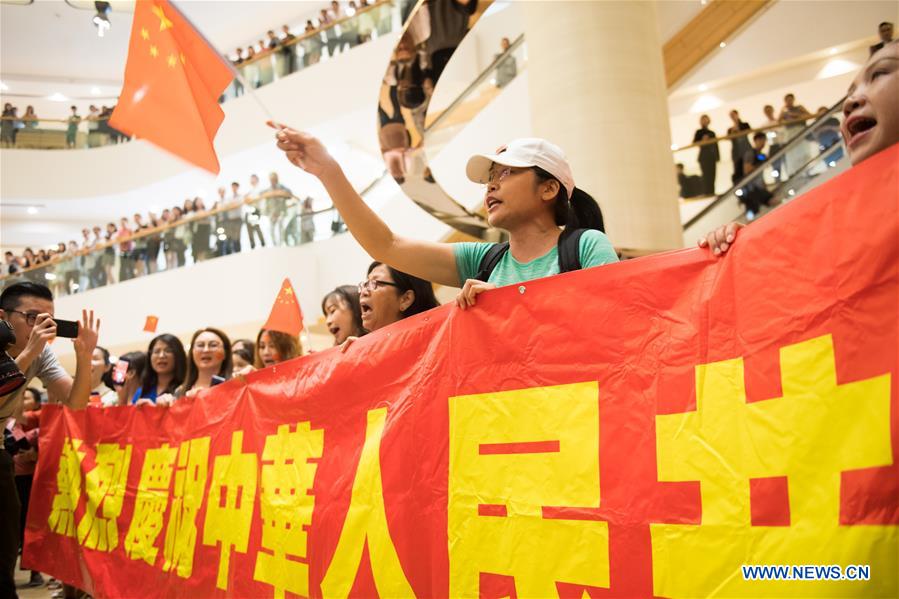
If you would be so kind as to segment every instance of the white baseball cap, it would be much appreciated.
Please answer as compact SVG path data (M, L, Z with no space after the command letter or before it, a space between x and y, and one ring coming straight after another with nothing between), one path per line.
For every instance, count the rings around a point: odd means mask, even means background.
M495 163L505 166L522 168L531 167L538 167L554 176L562 185L571 199L575 186L571 170L564 153L561 148L541 138L520 138L513 141L497 150L497 154L479 154L471 157L467 163L466 172L469 179L477 183L488 183L490 167Z

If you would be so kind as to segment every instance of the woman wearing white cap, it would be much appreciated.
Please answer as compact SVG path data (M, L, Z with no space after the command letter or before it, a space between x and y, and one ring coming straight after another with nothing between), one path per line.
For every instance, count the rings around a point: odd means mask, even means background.
M570 168L561 149L545 140L533 138L515 140L492 155L477 155L468 160L467 173L471 180L486 184L485 201L488 224L510 232L508 246L488 243L442 243L397 237L366 204L350 184L342 170L317 138L270 122L277 130L277 145L292 163L320 179L354 237L374 259L415 276L447 286L463 286L456 303L463 308L474 305L476 295L487 289L556 274L563 271L590 267L617 261L617 254L604 234L601 211L593 198L575 186Z

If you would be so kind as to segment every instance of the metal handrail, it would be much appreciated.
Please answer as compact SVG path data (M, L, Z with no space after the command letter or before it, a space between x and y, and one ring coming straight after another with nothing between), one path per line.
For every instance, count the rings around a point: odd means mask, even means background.
M479 86L495 71L498 66L520 46L524 43L524 34L520 34L507 50L498 56L458 95L454 101L449 104L431 123L425 126L424 131L428 132L439 124L451 113Z
M799 132L776 153L768 157L767 163L773 163L786 156L788 152L803 142L809 133L818 128L837 111L841 110L845 97L836 102L826 113L817 116L814 121ZM738 197L735 192L739 189L744 188L753 180L764 175L764 169L758 168L746 175L726 191L718 196L683 225L684 230L688 229L722 202L733 197ZM797 174L818 157L814 157L795 172ZM779 189L789 181L784 181L774 189Z

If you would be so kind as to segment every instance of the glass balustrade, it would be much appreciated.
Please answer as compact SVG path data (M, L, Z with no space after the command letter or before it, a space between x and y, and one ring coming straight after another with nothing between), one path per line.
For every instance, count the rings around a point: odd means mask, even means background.
M110 127L108 123L108 117L90 118L80 115L66 119L51 119L19 117L0 117L0 142L4 148L34 149L82 149L123 143L131 139L127 135Z
M224 256L269 247L292 247L331 237L347 230L329 202L318 201L310 197L300 199L285 191L268 191L256 198L228 203L210 210L192 213L176 221L134 232L124 232L120 229L110 237L90 248L82 248L55 256L49 261L0 278L0 287L24 280L46 284L59 297L183 267Z
M690 239L732 220L747 222L809 190L849 167L849 162L840 130L843 118L842 99L827 111L813 117L810 125L792 133L785 145L772 152L767 145L757 149L753 168L732 187L716 197L684 223L685 238Z
M424 131L427 135L427 145L432 148L434 137L438 131L448 130L467 123L499 95L502 90L527 68L527 47L522 33L511 43L508 49L499 54L472 82L463 87L459 86L453 87L453 81L446 81L447 86L438 88L431 100L425 123ZM444 98L452 98L448 103Z
M780 123L776 125L742 131L738 134L719 137L715 139L674 148L672 153L675 165L684 165L677 174L680 184L680 197L687 199L719 196L725 193L742 178L747 151L753 149L753 136L757 133L765 133L765 145L755 153L770 156L781 154L767 167L774 179L780 181L787 180L800 169L810 158L818 153L818 146L822 144L833 144L839 136L839 125L820 132L821 140L810 136L805 127L819 122L824 112L807 118ZM700 155L711 151L714 145L718 146L719 159L716 165L713 189L705 184ZM798 136L801 141L791 144ZM832 118L832 110L825 113ZM790 147L785 153L780 150Z

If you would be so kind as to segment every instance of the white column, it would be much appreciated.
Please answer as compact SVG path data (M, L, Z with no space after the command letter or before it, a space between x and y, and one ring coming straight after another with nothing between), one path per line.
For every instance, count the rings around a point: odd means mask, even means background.
M539 1L521 3L525 20L533 133L563 147L571 163L576 185L596 198L603 211L608 235L615 247L648 250L677 248L683 245L676 179L670 148L670 130L662 52L654 2L637 0Z

